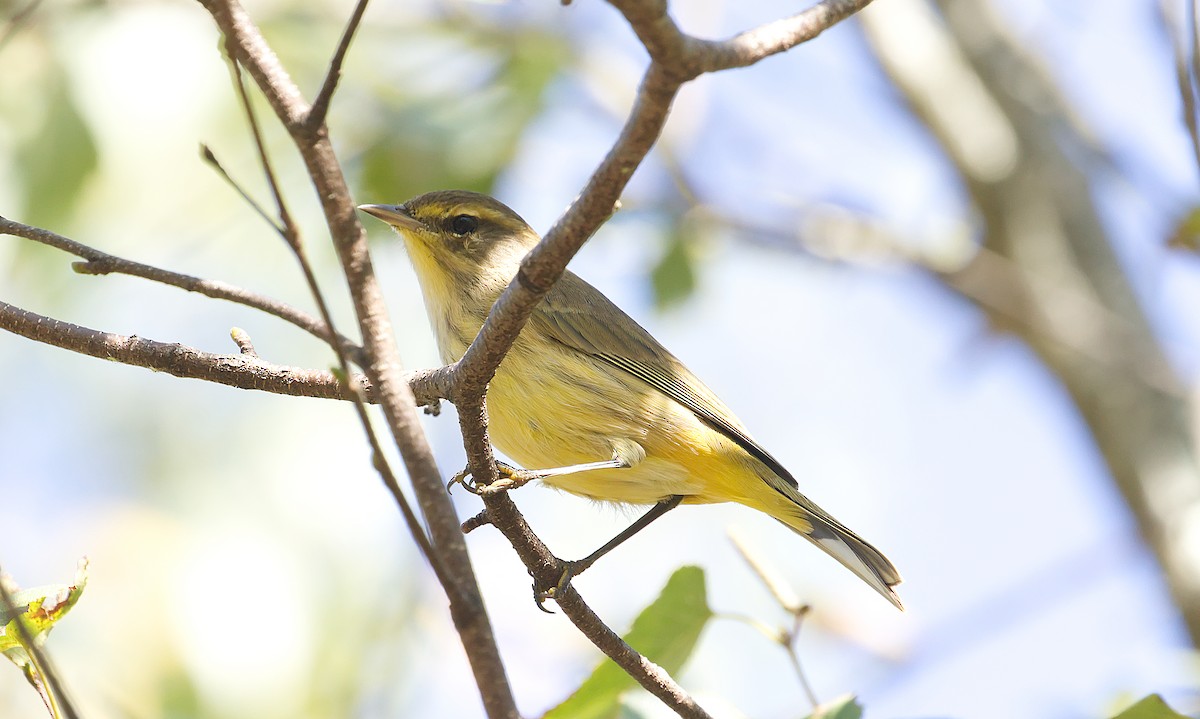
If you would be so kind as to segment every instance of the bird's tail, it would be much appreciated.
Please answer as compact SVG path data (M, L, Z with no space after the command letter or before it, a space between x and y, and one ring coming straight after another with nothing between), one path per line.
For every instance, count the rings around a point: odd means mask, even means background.
M903 611L903 606L893 587L901 583L902 579L896 568L880 551L797 492L793 499L797 504L795 514L789 513L777 519L806 538L857 575L895 606Z

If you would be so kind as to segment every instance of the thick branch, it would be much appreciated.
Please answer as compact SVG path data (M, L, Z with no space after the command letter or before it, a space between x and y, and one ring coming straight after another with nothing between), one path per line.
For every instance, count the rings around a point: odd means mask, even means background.
M644 77L632 112L615 144L595 171L581 194L523 261L517 275L495 303L481 330L454 369L451 400L458 407L469 469L477 482L488 485L496 479L495 465L486 431L486 414L483 398L488 384L534 309L561 275L569 261L596 230L613 212L624 188L661 133L667 118L670 106L681 85L681 80L670 78L653 63Z
M481 331L457 365L454 390L456 397L482 392L531 313L588 238L610 217L629 179L659 138L680 85L701 72L751 64L813 37L868 4L870 0L827 0L796 16L752 30L725 42L708 42L685 38L666 14L666 3L635 0L610 0L623 13L654 58L641 83L635 105L614 146L593 173L583 191L523 262L519 273L494 306ZM653 49L677 46L686 39L691 44L686 55ZM486 471L485 466L471 468Z
M1060 379L1088 427L1147 544L1155 551L1194 642L1200 642L1200 557L1192 550L1200 524L1200 456L1194 443L1186 401L1174 389L1181 386L1111 244L1087 178L1076 160L1088 143L1060 107L1059 92L1031 58L1010 37L994 10L981 2L940 2L941 17L926 4L894 2L877 7L898 13L894 19L877 13L867 27L881 62L958 169L982 223L984 258L1001 257L1025 278L1046 278L1022 286L1021 322L1003 324L1021 337ZM939 58L956 63L954 74L972 84L987 123L946 114L945 109L963 97L930 79L948 77L945 60L931 68L904 60L906 51L930 48L931 42L950 50ZM984 127L1002 123L1013 138L998 162L979 162L990 157ZM1128 369L1129 362L1099 363L1095 358L1128 358L1153 371L1156 381L1150 384ZM1085 329L1090 352L1067 351L1057 337L1078 336ZM949 279L978 285L988 269L969 266ZM1094 330L1112 326L1111 317L1120 319L1120 332ZM1087 302L1062 303L1064 292ZM981 309L1000 320L994 307L981 303ZM914 43L914 29L921 33L922 42Z
M537 304L560 277L570 259L612 213L628 181L660 136L674 99L683 83L704 71L746 65L810 38L869 2L826 2L793 18L742 35L725 43L705 43L684 37L666 14L666 3L611 0L624 13L653 58L642 82L634 107L614 146L594 172L583 191L523 262L518 273L494 305L482 329L453 370L451 399L457 404L470 469L476 481L487 485L497 477L486 432L487 414L483 396L498 367ZM708 716L667 674L625 645L594 615L574 590L567 590L559 601L560 608L607 654L640 683L683 716ZM546 566L557 567L557 561L530 530L511 502L488 499L488 519L501 528L531 572L546 586L552 586L562 571L547 573Z
M518 717L515 703L469 559L459 523L427 441L420 426L414 398L403 376L382 292L373 271L366 240L325 126L311 127L306 124L309 111L298 90L237 0L200 0L239 55L236 59L248 70L291 135L313 181L346 276L368 360L365 370L377 389L379 400L409 475L436 550L457 585L444 587L450 601L451 614L469 660L489 717Z

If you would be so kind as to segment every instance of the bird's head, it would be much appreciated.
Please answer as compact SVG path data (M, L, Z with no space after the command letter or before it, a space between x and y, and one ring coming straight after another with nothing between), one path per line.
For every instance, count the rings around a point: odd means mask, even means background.
M431 192L414 198L400 205L365 204L358 208L389 224L403 237L422 284L448 282L452 286L468 286L480 281L508 283L515 274L522 258L541 238L515 211L487 195L466 191L452 190Z

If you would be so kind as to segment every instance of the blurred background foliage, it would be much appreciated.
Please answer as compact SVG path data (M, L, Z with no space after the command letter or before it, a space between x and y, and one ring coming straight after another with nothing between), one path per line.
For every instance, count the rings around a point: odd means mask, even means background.
M578 584L600 613L622 632L680 564L704 565L711 620L680 679L720 716L802 717L810 710L785 654L729 613L784 627L789 622L725 539L721 528L735 521L812 607L799 648L820 699L856 691L870 716L1104 717L1151 691L1192 715L1200 710L1194 639L1200 626L1195 411L1200 273L1192 248L1197 168L1182 114L1172 49L1182 31L1183 3L877 2L868 14L762 66L700 80L681 94L661 145L635 176L619 212L571 265L645 324L714 387L819 501L886 551L906 575L902 617L782 529L734 507L690 508L660 522ZM348 407L216 388L93 360L1 336L0 560L23 586L60 581L82 554L92 558L89 589L48 645L88 717L478 716L478 701L443 605L377 481ZM267 197L212 23L197 4L159 0L0 2L0 213L128 258L243 285L309 308L305 288L284 247L199 156L201 142L258 198ZM373 3L348 60L328 124L358 200L388 203L447 186L492 192L545 231L612 143L631 101L645 55L619 17L601 2L390 2ZM0 242L0 299L77 324L230 353L229 327L245 327L265 359L319 368L333 361L318 342L263 316L129 278L74 276L64 255L9 237ZM522 711L533 716L561 703L594 669L596 652L562 620L534 609L524 571L498 536L483 529L468 539ZM314 94L351 5L254 0L246 5L299 85ZM559 556L584 555L629 519L626 513L533 487L516 499ZM352 320L310 185L284 134L268 122L268 144L344 332ZM395 241L372 226L404 357L412 367L437 363L415 282ZM672 7L685 30L718 37L796 11L786 3L709 0ZM0 672L0 716L39 716L42 709L17 672ZM447 475L463 463L450 407L427 425ZM627 712L659 717L654 701L633 696ZM478 509L471 497L455 497L464 516Z

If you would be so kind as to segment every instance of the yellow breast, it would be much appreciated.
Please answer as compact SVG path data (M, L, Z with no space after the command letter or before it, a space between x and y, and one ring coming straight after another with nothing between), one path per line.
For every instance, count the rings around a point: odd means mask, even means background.
M699 421L693 413L642 381L600 361L565 348L542 346L537 354L520 340L503 362L489 389L487 401L491 441L497 448L528 469L556 468L611 459L621 442L636 442L645 452L645 459L632 468L597 470L548 478L546 484L590 498L631 504L650 504L675 494L689 496L692 502L728 501L733 497L721 485L746 471L737 457L745 452Z

